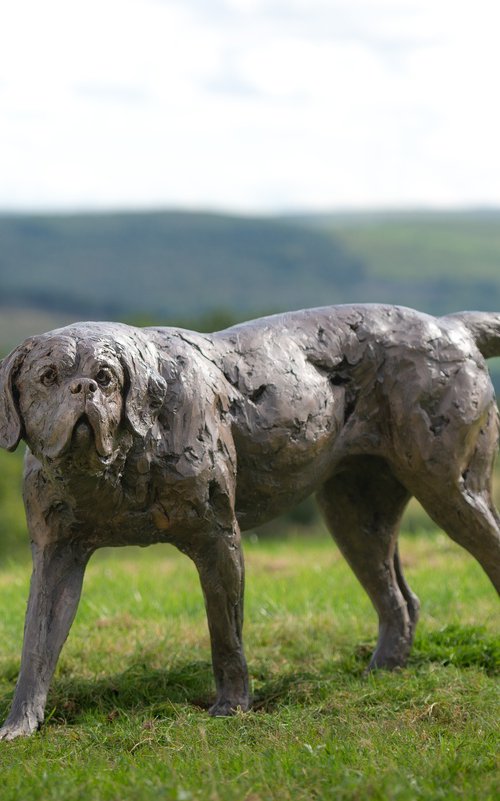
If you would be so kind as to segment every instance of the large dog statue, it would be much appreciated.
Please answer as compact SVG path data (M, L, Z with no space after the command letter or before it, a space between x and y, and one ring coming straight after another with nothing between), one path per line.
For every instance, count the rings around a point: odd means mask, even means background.
M0 446L13 451L22 438L27 444L24 495L34 562L21 666L12 709L0 735L5 740L32 733L42 723L48 687L77 608L85 568L91 554L101 546L170 542L192 558L199 572L207 613L217 694L211 715L226 715L249 706L248 680L242 642L243 572L240 531L267 521L315 491L333 536L373 603L379 618L379 640L369 666L392 668L406 664L420 607L403 576L396 543L401 515L411 495L417 497L434 521L476 558L500 592L500 525L491 497L491 476L498 438L497 406L484 358L500 354L500 314L465 312L437 319L405 308L382 305L348 305L287 313L256 320L210 335L172 328L136 328L114 323L79 323L26 340L0 364Z

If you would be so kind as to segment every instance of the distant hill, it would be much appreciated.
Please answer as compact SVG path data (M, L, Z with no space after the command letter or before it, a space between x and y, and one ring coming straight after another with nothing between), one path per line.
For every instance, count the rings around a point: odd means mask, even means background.
M500 212L373 214L332 215L279 218L248 218L215 214L176 212L60 215L41 216L21 215L0 217L0 305L11 309L16 307L73 316L120 317L138 315L161 320L194 318L211 311L225 309L239 319L256 313L330 303L384 301L404 304L437 314L463 308L500 309Z
M351 302L387 302L408 305L437 315L461 309L500 310L500 212L384 213L315 215L275 218L251 218L218 214L165 211L159 212L58 215L0 215L0 352L5 351L25 336L79 319L121 319L129 322L179 324L211 330L263 313L310 306ZM500 361L490 363L500 389Z
M360 260L364 268L362 281L355 288L365 300L401 303L438 315L461 309L500 310L500 211L471 211L463 212L333 215L305 218L306 223L326 232L353 257Z
M238 218L218 214L162 213L84 215L72 216L25 216L0 218L0 294L4 305L83 314L93 317L143 315L156 318L190 318L212 309L230 309L235 315L341 301L356 294L356 284L363 280L365 268L359 258L350 254L329 231L281 220Z
M36 313L40 320L83 318L141 319L146 321L191 321L218 311L226 321L273 311L334 303L357 302L392 302L439 314L463 308L500 309L500 211L490 212L370 214L346 214L275 218L250 218L208 213L168 212L59 215L13 215L0 217L0 315L21 321Z

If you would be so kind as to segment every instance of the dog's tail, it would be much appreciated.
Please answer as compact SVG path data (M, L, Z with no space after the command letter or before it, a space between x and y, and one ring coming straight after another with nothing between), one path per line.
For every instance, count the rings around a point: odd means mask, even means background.
M472 336L479 350L485 358L500 356L500 313L466 311L448 315L444 318L459 321L466 327Z

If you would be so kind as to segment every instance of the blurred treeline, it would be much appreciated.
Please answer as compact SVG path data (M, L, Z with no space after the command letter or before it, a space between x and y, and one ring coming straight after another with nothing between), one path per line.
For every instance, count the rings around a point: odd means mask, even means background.
M198 213L165 212L51 216L0 216L0 298L3 305L98 317L143 315L164 319L192 319L215 309L224 309L237 316L332 303L359 302L381 302L405 304L438 315L464 308L500 309L500 211L485 213L358 214L315 217L250 218Z
M214 330L262 314L312 306L356 302L384 302L405 305L438 315L462 309L500 310L500 211L441 213L343 214L316 216L255 218L217 214L164 211L160 212L54 215L0 215L0 355L28 335L81 319L110 319L142 324L163 324ZM490 363L496 383L500 389L500 365Z
M0 304L5 309L20 308L69 316L116 319L136 315L160 321L194 320L217 309L240 319L263 312L347 302L386 302L412 306L435 315L466 308L500 310L500 211L485 212L364 214L258 218L203 213L167 212L0 216Z

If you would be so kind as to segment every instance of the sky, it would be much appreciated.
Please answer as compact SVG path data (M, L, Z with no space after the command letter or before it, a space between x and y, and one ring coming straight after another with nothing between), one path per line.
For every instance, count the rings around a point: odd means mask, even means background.
M500 4L492 0L181 0L19 0L3 4L0 34L0 210L76 210L167 207L261 213L389 208L500 206L500 117L498 84L500 76Z

